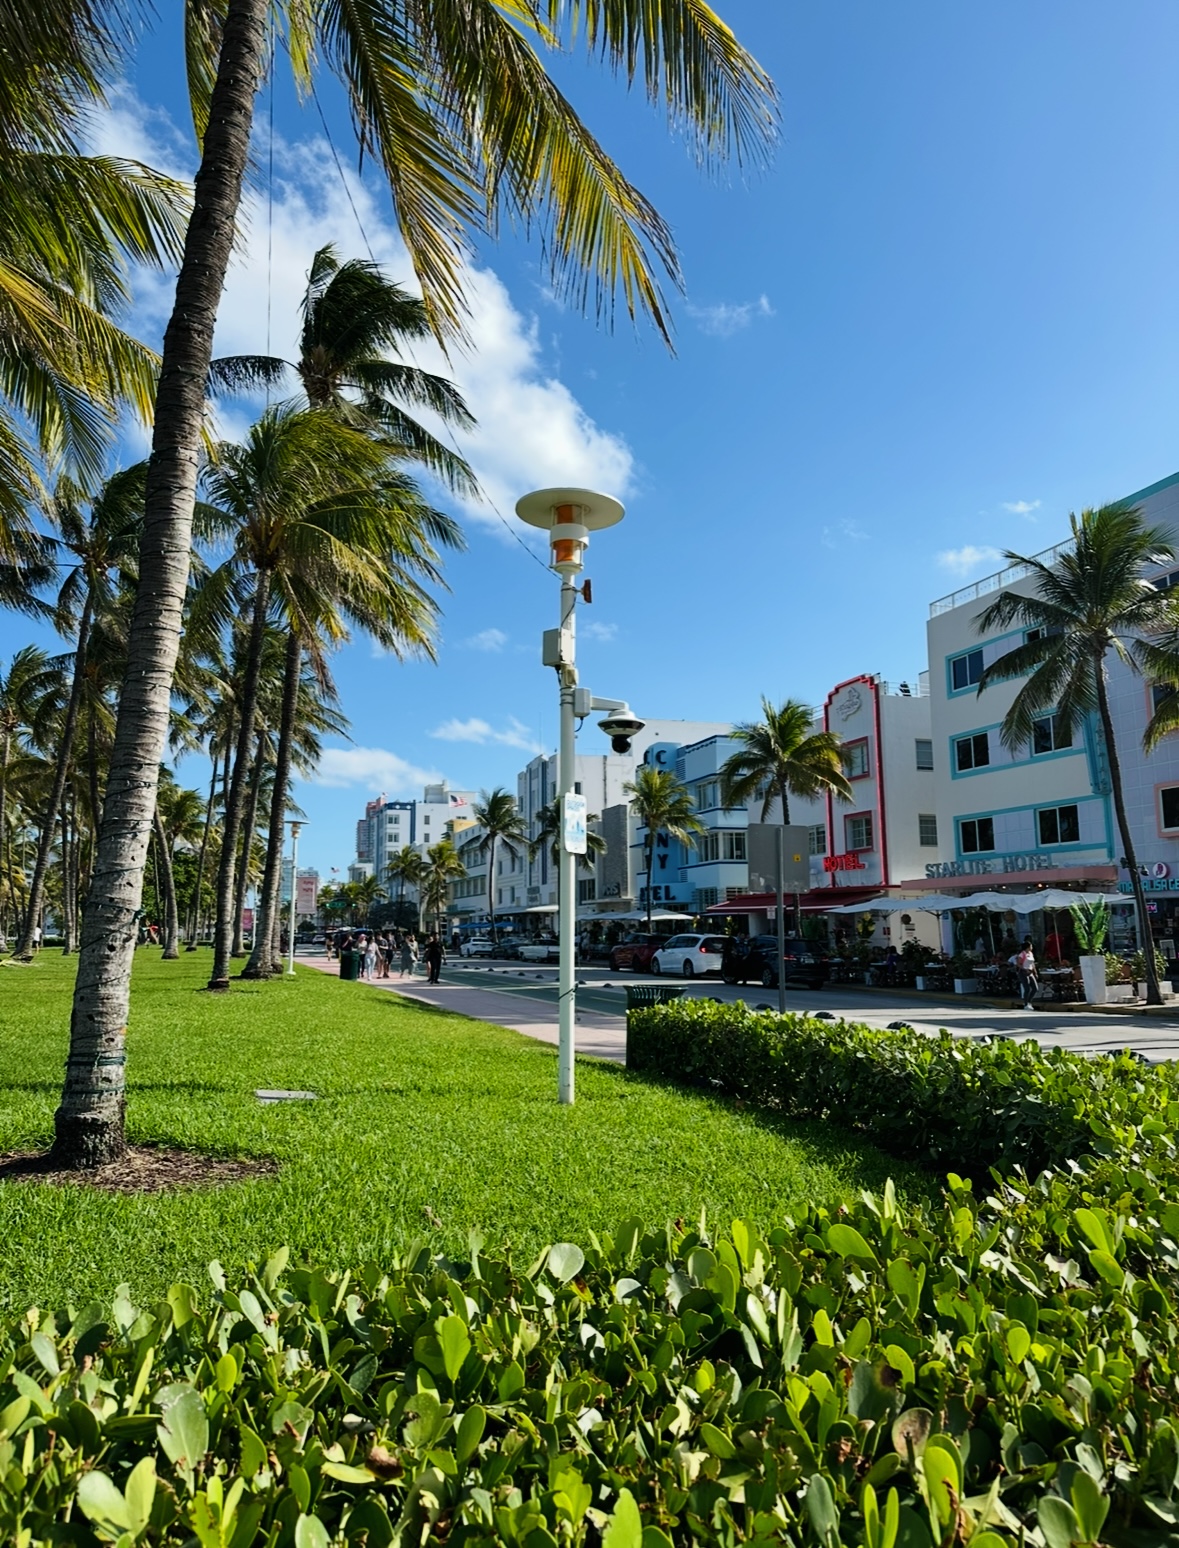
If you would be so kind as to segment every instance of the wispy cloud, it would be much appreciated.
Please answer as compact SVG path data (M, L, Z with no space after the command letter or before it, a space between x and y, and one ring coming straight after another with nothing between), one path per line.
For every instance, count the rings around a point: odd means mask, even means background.
M851 544L857 544L870 540L870 533L852 519L844 519L831 526L822 527L821 541L826 548L835 549Z
M329 748L322 751L317 768L310 778L311 783L323 786L342 788L360 786L374 793L381 791L394 798L407 798L421 793L422 785L440 782L443 777L437 770L420 768L388 749L364 747Z
M584 638L601 643L611 643L617 636L619 626L615 623L592 620L587 622L582 622L579 626L580 632Z
M958 549L946 550L937 554L937 563L955 575L962 576L1002 560L1002 552L994 547L971 545L967 544Z
M465 719L451 718L427 734L442 741L470 743L481 745L496 744L516 748L534 755L547 751L525 724L514 717L509 717L507 726L498 730L485 720L477 717Z
M501 652L508 641L509 637L504 631L494 627L489 627L464 640L462 644L467 648L485 652Z
M702 332L715 337L726 338L748 327L754 319L774 316L775 312L767 296L763 294L754 301L740 304L723 302L708 306L697 306L689 303L687 307L688 314L694 319Z
M1033 513L1040 508L1042 502L1038 499L1030 502L1022 500L1011 502L1002 502L1002 509L1010 513L1034 519Z

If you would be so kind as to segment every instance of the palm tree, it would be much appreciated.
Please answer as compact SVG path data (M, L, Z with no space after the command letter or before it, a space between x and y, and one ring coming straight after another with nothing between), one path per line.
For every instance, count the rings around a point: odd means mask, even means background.
M406 886L419 887L426 868L426 863L418 850L407 843L390 859L386 868L388 878L398 883L397 902L399 906L403 903Z
M378 903L387 899L387 893L375 875L370 875L352 884L355 906L360 912L362 921L366 920L372 908Z
M696 816L688 789L673 772L642 765L638 770L634 781L624 784L623 791L628 796L635 815L645 830L644 849L647 880L646 893L647 927L651 928L654 882L654 859L658 836L662 833L690 848L694 846L696 836L706 831L705 824Z
M544 225L554 280L580 303L596 282L598 310L609 312L618 291L630 316L644 311L666 335L667 323L655 273L659 264L678 278L670 230L597 143L542 67L528 36L555 47L562 26L631 82L641 73L648 96L691 132L702 160L759 157L776 131L775 97L770 79L709 8L694 0L667 0L638 8L583 0L535 11L479 0L456 9L437 0L359 0L348 8L287 2L287 53L304 88L317 58L326 59L346 85L363 148L380 161L435 332L457 328L462 316L461 261L465 235L504 214ZM263 77L269 0L228 0L191 9L187 58L201 158L171 318L165 333L154 416L139 590L128 638L127 660L74 998L65 1090L55 1120L54 1161L61 1166L94 1168L125 1149L123 1069L133 935L155 798L155 770L164 751L191 546L194 498L215 321L236 227L257 91Z
M997 683L1026 676L1002 722L1001 740L1011 750L1028 746L1033 737L1033 721L1049 708L1066 734L1083 718L1096 713L1103 735L1123 860L1131 879L1145 966L1148 1004L1161 1004L1148 910L1126 811L1120 762L1109 705L1105 659L1111 650L1132 670L1162 682L1179 683L1179 597L1144 583L1142 573L1145 566L1175 557L1166 529L1147 526L1138 508L1116 503L1070 515L1072 546L1052 564L1008 552L1006 563L1021 566L1035 582L1035 593L1005 592L974 620L980 635L1016 625L1036 633L983 669L978 694ZM1147 747L1153 746L1169 727L1157 714L1146 730Z
M55 610L58 627L76 634L71 688L58 739L56 773L43 816L42 830L30 886L25 921L14 953L21 958L32 959L34 930L41 912L45 879L54 840L54 832L71 767L75 735L86 682L86 665L93 623L114 602L121 573L134 573L141 529L145 469L142 463L112 476L92 501L68 478L58 482L48 514L62 536L56 545L70 561Z
M815 798L829 793L848 801L853 793L841 766L839 737L833 733L812 731L812 711L801 703L788 699L778 708L762 696L762 721L735 725L730 736L741 745L724 763L720 772L723 803L728 807L742 807L754 800L761 799L760 820L765 823L775 799L780 803L782 824L789 824L789 797Z
M451 839L446 838L431 846L427 852L427 864L420 886L420 901L423 926L428 919L433 918L436 930L440 930L449 899L450 882L466 876L466 868Z
M555 800L540 808L536 815L537 835L528 842L528 858L533 861L547 846L554 865L559 863L560 843L562 828L559 803ZM607 853L607 844L601 834L589 829L587 833L587 849L585 854L576 857L579 867L589 870L594 869L594 858ZM599 821L598 814L588 814L587 825Z
M453 382L397 359L409 344L431 338L430 316L424 302L390 280L374 262L355 259L342 263L330 244L314 254L301 310L303 321L297 361L265 356L224 357L212 363L213 386L234 389L279 386L291 371L298 376L309 406L333 410L354 426L387 439L409 459L424 466L455 489L471 494L478 489L468 463L406 412L404 403L428 410L449 426L469 431L475 423Z
M269 409L249 431L243 446L221 444L204 478L210 502L202 521L211 536L227 536L234 544L229 555L199 588L194 613L197 628L206 628L206 618L226 619L239 609L244 594L250 598L251 621L241 682L236 749L224 815L211 989L227 989L232 936L234 866L243 815L264 642L272 605L294 631L300 647L346 636L341 614L352 616L391 649L428 649L435 608L420 580L439 581L434 541L459 545L458 531L451 519L427 506L413 482L397 470L392 450L323 410L299 410L290 405ZM298 657L287 656L287 687L298 693Z
M501 844L514 861L529 844L526 824L514 798L503 787L497 787L489 793L483 790L479 802L472 802L471 811L474 820L484 831L473 847L480 858L487 860L487 896L492 944L497 941L494 899L495 869L497 850Z
M14 758L28 751L31 728L38 717L42 700L54 691L59 681L59 675L45 652L34 646L26 646L13 654L6 672L0 670L0 890L3 905L0 909L0 940L4 936L10 909L15 913L17 902L10 850L11 837L8 807L9 775Z

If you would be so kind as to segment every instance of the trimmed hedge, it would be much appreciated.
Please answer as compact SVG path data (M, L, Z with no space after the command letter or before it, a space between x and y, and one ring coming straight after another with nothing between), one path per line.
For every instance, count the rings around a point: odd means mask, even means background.
M29 1313L0 1336L0 1541L17 1544L199 1544L207 1548L502 1544L526 1548L603 1543L606 1548L783 1541L801 1548L1113 1544L1165 1548L1179 1519L1179 1213L1146 1163L1089 1162L1088 1168L979 1200L954 1177L941 1210L899 1209L890 1188L834 1219L820 1208L763 1236L743 1222L717 1240L702 1229L645 1231L635 1220L585 1249L558 1243L526 1270L478 1255L461 1264L434 1260L419 1246L394 1265L339 1277L273 1260L245 1286L230 1290L214 1264L211 1300L180 1284L160 1304Z
M628 1013L627 1068L665 1081L703 1087L791 1117L823 1117L864 1133L890 1154L982 1178L993 1168L1005 1174L1021 1169L1032 1175L1090 1152L1113 1155L1172 1133L1179 1124L1179 1077L1173 1064L1148 1066L1131 1053L1096 1058L1060 1050L1042 1050L1033 1040L972 1042L943 1032L937 1037L774 1013L751 1013L742 1005L693 999Z

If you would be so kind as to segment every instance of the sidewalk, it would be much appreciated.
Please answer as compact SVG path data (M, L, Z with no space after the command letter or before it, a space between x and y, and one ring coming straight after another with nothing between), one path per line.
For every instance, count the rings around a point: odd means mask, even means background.
M371 987L393 991L403 997L507 1028L555 1046L558 1041L558 1024L554 1007L507 989L468 986L447 981L445 968L442 983L428 987L423 977L401 979L396 976L371 980ZM579 1008L576 1017L576 1053L625 1064L626 1015L615 1015ZM338 963L325 957L296 957L297 963L338 977Z

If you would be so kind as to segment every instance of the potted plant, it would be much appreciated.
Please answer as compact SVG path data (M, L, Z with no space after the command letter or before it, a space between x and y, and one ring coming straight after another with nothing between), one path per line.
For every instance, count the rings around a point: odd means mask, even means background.
M1137 996L1144 999L1146 995L1146 965L1145 952L1140 949L1133 954L1128 963L1128 975L1133 982ZM1154 954L1156 973L1164 999L1173 998L1173 991L1166 976L1167 970L1166 961L1161 952L1155 946Z
M967 952L960 951L954 954L950 962L954 992L963 995L977 993L978 983L975 973L976 962L973 956Z
M1093 1004L1104 1003L1107 999L1106 984L1106 967L1104 953L1109 931L1109 910L1103 901L1090 905L1076 905L1070 909L1078 951L1086 1001Z
M1134 997L1135 992L1134 977L1130 962L1119 956L1106 954L1105 959L1106 1000L1111 1002L1128 1001Z

